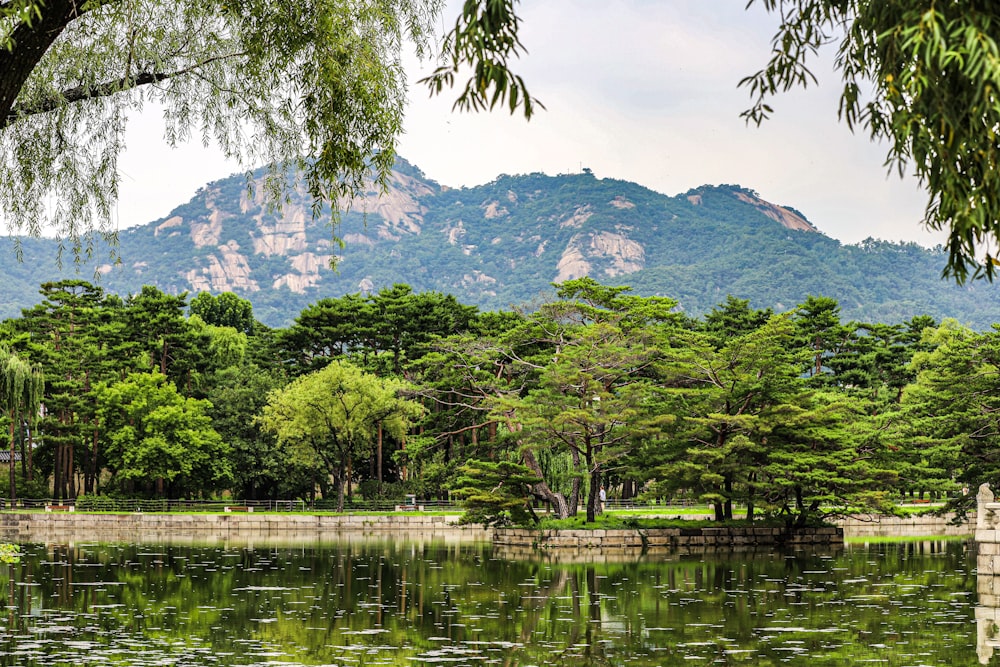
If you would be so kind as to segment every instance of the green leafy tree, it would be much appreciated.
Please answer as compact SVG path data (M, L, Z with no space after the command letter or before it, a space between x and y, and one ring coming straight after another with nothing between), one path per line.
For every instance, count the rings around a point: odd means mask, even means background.
M224 292L216 296L208 292L199 292L189 303L190 314L199 316L206 324L222 327L230 327L241 333L248 335L252 333L255 325L252 303L231 292Z
M750 307L749 300L737 298L729 295L724 303L717 306L711 311L705 315L702 321L701 328L715 337L719 345L723 345L729 338L739 336L750 332L765 324L773 313L771 309L757 310Z
M805 369L805 373L809 376L811 385L820 385L829 383L832 379L832 375L826 365L829 358L837 354L848 333L840 320L840 308L837 301L829 297L817 297L811 295L795 309L794 316L798 337L802 345L811 351L811 362Z
M894 460L900 479L899 484L903 491L930 492L951 495L963 485L973 488L986 481L995 482L1000 476L1000 425L996 417L1000 412L1000 384L997 380L1000 372L1000 329L980 334L961 326L953 320L945 320L940 326L925 332L925 340L934 348L915 355L912 364L917 378L904 389L899 409L887 416L887 439L895 451Z
M716 348L712 337L695 332L675 336L661 371L671 409L679 418L677 427L662 450L663 464L654 470L656 492L669 495L680 489L694 489L702 500L713 505L716 520L732 519L734 500L745 500L751 518L758 497L756 476L768 452L761 435L776 418L776 411L796 398L804 389L793 344L795 329L788 315L772 315L764 325L728 340L724 346Z
M281 334L279 344L283 355L304 370L321 367L331 358L347 355L355 363L381 375L401 375L408 363L425 353L429 340L468 330L477 315L477 308L460 304L455 297L435 292L414 293L409 285L397 284L370 296L350 295L336 299L323 299L303 310L292 327Z
M560 333L561 340L557 353L539 372L535 385L523 395L509 395L499 402L496 409L499 414L515 414L521 429L518 435L525 449L565 451L572 458L575 468L587 481L587 522L593 522L600 509L598 492L605 481L605 469L623 465L634 445L641 439L657 433L664 423L673 418L656 412L655 385L647 371L657 362L659 354L652 331L645 329L623 331L621 327L609 322L598 322Z
M105 452L113 483L125 491L149 493L161 497L176 497L210 493L227 487L233 479L229 461L229 447L212 427L208 414L210 402L181 396L172 382L157 371L147 373L134 373L117 382L99 385L96 389L96 396L100 404L99 412L107 438Z
M1000 76L1000 61L997 57L1000 14L993 4L969 0L935 3L913 0L886 2L815 0L756 0L782 17L768 66L743 80L755 100L744 116L758 124L771 114L769 99L778 92L815 82L808 60L824 47L836 45L836 64L844 79L839 112L849 127L867 131L872 138L888 145L887 163L902 173L912 170L929 194L923 222L932 229L948 229L948 262L944 272L960 281L983 275L991 279L996 275L995 247L1000 234L1000 144L995 136L1000 125L1000 98L996 93L996 82Z
M42 469L52 473L54 493L58 499L76 497L77 470L83 469L84 491L95 491L100 466L99 431L96 420L96 402L91 394L97 382L117 379L134 369L135 351L126 339L121 299L105 295L101 288L80 280L66 280L43 284L40 291L43 299L39 305L25 311L16 326L24 335L20 343L31 357L40 363L47 378L44 399L46 409L40 427L45 436L38 451ZM27 479L31 480L33 467L32 448L28 446Z
M894 509L892 502L897 475L884 439L872 434L868 402L840 392L808 391L775 408L757 436L764 447L760 467L750 475L754 498L758 499L763 514L782 518L790 532L814 521L861 511L892 513Z
M260 417L263 427L276 435L292 459L317 462L324 474L335 479L338 511L343 511L344 500L354 461L370 455L380 431L402 440L414 421L422 415L423 409L419 404L400 396L407 385L401 381L374 376L345 361L335 360L321 370L299 377L287 386L272 393Z
M482 318L473 335L454 337L434 343L435 352L422 358L418 367L424 395L451 418L459 416L470 423L443 431L450 437L460 433L485 434L480 457L519 459L539 481L532 485L532 496L548 504L560 519L575 513L584 480L590 481L589 513L594 511L604 465L631 446L630 438L639 436L648 413L636 404L651 359L657 354L655 346L643 347L649 335L645 328L676 323L682 317L673 312L676 302L661 297L646 298L629 295L627 287L605 287L588 278L566 282L558 286L559 300L546 304L530 316L501 317L493 315Z
M284 455L273 433L266 431L254 417L267 405L268 394L286 385L287 379L281 370L266 369L252 363L225 367L216 374L207 393L211 406L208 411L215 429L230 447L230 465L234 479L234 495L249 499L277 499L309 496L311 476L309 469L294 465L295 461Z

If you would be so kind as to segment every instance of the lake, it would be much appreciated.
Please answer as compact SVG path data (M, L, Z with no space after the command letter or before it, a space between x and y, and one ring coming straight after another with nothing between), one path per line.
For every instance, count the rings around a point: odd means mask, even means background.
M0 590L7 598L1 621L0 665L25 667L118 665L187 667L381 665L810 665L977 665L977 584L973 543L958 541L850 545L834 552L719 553L644 557L628 563L570 563L508 561L493 556L491 544L378 539L302 546L247 547L107 544L24 545L22 562L0 571Z

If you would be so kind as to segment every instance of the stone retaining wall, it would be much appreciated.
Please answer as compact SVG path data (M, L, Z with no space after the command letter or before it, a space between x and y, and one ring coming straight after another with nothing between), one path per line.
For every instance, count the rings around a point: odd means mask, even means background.
M917 537L972 536L975 532L976 513L969 513L965 522L955 525L953 521L954 515L935 516L931 515L905 516L860 515L836 521L837 525L843 528L845 537Z
M489 539L490 533L477 526L458 526L458 515L311 515L254 513L236 514L110 514L25 512L0 514L0 539L19 542L32 541L122 541L142 543L166 542L197 543L266 541L271 542L304 543L370 536L377 537L390 535L407 538L418 536L422 539L437 537L466 540Z
M844 533L840 527L829 527L806 529L788 538L781 529L762 527L710 527L706 528L677 528L598 530L556 530L498 529L494 531L494 546L506 548L530 548L540 550L582 549L619 550L638 552L658 550L663 551L697 548L715 548L719 549L782 545L792 546L809 545L842 545Z

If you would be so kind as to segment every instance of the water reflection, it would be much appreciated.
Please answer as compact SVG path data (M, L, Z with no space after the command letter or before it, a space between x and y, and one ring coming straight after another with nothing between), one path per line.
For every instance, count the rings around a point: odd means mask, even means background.
M292 666L309 665L663 665L667 664L840 665L861 663L903 665L969 665L977 652L976 580L970 546L961 542L857 545L836 553L689 554L621 563L514 561L495 558L488 544L382 541L315 546L245 547L104 544L28 545L23 562L0 575L7 598L0 645L0 665L35 667L63 665Z

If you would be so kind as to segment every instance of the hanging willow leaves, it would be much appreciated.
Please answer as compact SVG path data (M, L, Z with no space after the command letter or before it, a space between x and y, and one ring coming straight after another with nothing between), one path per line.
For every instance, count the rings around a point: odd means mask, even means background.
M913 0L874 2L867 0L751 0L780 15L782 22L773 40L772 58L765 68L741 81L753 97L753 106L743 114L747 120L759 124L773 112L768 101L776 93L817 82L809 62L824 46L837 45L836 66L844 78L839 113L849 127L867 131L873 139L888 144L886 164L902 174L912 170L928 194L923 223L933 230L948 230L948 261L943 273L960 282L981 277L993 280L1000 265L996 250L1000 241L1000 103L1000 46L1000 15L995 4L971 0L932 3Z
M17 424L26 419L33 424L42 400L44 388L44 376L40 366L28 362L6 348L0 347L0 411L9 419L9 450L10 496L12 503L16 497L15 478L15 433Z
M222 154L249 169L267 165L267 177L250 185L264 191L277 206L297 188L309 191L316 215L332 202L350 202L353 196L387 184L402 123L406 89L402 52L412 45L419 56L426 56L432 28L443 4L438 0L244 0L167 2L163 0L1 0L0 5L0 220L16 233L37 234L47 225L56 229L79 259L95 251L101 237L114 242L113 215L120 177L118 165L128 118L152 104L162 108L168 145L191 140L217 145ZM534 105L521 80L508 70L509 59L521 53L512 1L469 0L443 56L454 68L469 64L476 72L475 83L460 99L476 109L509 100L512 111L522 105L529 117Z

